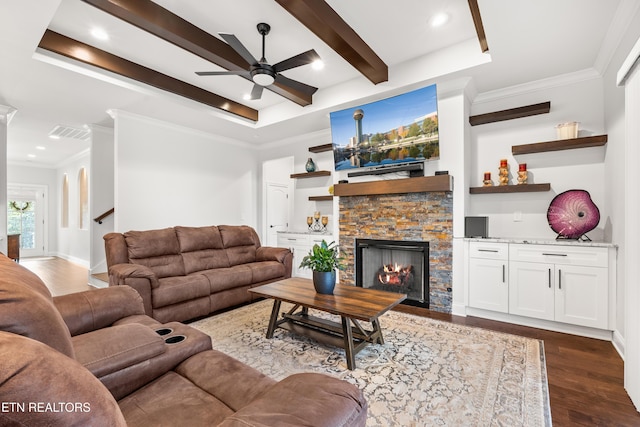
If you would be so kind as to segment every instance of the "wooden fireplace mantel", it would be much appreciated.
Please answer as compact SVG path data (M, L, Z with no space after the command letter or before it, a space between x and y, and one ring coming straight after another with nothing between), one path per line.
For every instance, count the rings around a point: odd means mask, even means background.
M436 175L438 176L419 177L402 179L382 180L366 182L354 183L334 184L334 196L352 196L373 195L394 194L428 192L448 192L453 190L453 178L449 175Z

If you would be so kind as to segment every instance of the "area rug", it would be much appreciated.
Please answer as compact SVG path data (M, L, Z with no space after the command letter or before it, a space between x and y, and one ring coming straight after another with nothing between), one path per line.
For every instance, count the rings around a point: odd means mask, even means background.
M297 372L320 372L349 381L362 389L369 404L368 426L550 426L551 422L543 344L537 340L449 323L398 312L389 312L380 317L385 344L369 345L356 356L357 370L347 370L344 350L324 345L279 328L270 340L265 335L273 301L265 300L190 324L211 336L214 348L232 356L277 380ZM318 317L332 315L311 311ZM283 302L282 311L287 311L291 307Z

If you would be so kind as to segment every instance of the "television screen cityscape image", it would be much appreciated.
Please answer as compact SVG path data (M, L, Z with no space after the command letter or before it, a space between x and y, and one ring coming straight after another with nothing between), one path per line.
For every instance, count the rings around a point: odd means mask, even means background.
M359 106L330 113L330 122L335 166L336 170L383 167L400 163L417 162L439 158L439 143L436 84L403 94Z

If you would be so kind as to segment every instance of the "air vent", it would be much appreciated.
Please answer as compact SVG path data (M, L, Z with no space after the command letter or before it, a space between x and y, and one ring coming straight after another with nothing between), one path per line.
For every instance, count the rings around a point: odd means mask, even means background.
M91 136L91 130L84 128L77 128L69 126L61 125L57 125L48 133L49 137L56 139L65 138L76 139L84 141L89 141Z

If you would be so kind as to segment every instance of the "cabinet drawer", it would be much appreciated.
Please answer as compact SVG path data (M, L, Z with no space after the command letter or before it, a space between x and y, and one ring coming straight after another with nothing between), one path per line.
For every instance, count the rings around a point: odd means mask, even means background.
M608 251L606 248L594 247L577 247L558 245L511 244L509 250L509 259L513 261L535 262L598 267L608 267Z
M470 242L470 249L469 253L471 258L492 259L503 260L507 260L509 255L509 246L507 243L483 242Z

